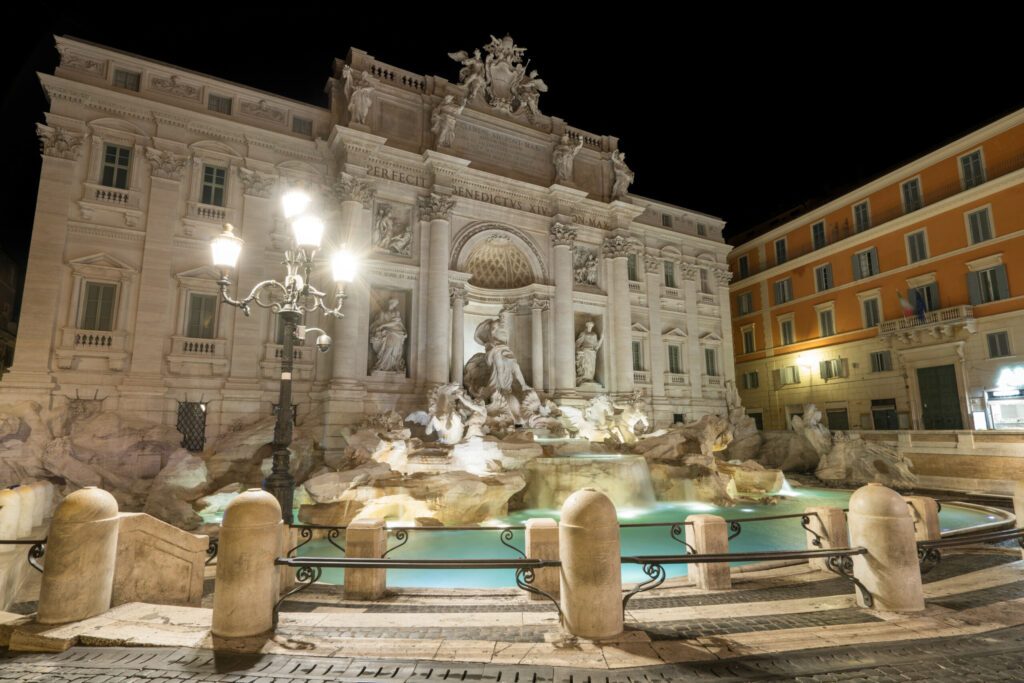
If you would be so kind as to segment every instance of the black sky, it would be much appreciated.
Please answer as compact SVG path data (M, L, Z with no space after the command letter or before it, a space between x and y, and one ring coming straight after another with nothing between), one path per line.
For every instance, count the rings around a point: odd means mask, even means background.
M406 14L392 3L292 4L301 14L282 16L280 3L271 10L240 6L211 15L219 5L153 4L176 9L176 17L153 16L150 4L58 6L9 10L0 51L0 115L5 126L2 142L8 175L0 187L6 216L0 236L0 247L22 263L27 255L39 168L38 144L33 128L47 106L34 72L52 72L58 60L51 35L66 34L322 106L331 62L354 45L395 66L457 80L458 67L445 53L482 46L490 35L511 34L551 89L540 101L542 111L597 134L617 135L637 178L632 191L727 219L727 237L741 233L798 204L823 200L860 184L1024 105L1024 89L1020 85L1020 38L1016 20L978 10L974 16L927 17L937 6L910 8L902 18L891 4L874 12L866 5L818 4L830 14L786 14L775 5L753 12L739 5L699 14L682 5L661 5L673 10L645 11L641 4L619 3L629 14L595 10L563 14L542 4L502 4L506 12L484 16L465 4L422 3L427 10Z

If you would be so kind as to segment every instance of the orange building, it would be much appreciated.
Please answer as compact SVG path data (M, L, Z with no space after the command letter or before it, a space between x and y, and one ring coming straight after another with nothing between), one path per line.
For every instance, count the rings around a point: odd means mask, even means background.
M740 235L728 259L735 278L730 286L737 387L749 414L765 429L783 429L807 402L816 404L831 429L1015 429L1024 427L1024 110L1020 110L761 235Z

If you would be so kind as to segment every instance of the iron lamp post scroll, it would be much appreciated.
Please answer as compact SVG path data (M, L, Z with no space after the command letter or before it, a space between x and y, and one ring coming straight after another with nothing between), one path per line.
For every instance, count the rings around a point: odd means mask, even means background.
M295 481L289 470L293 420L291 393L295 340L303 341L309 333L317 333L316 346L322 352L328 351L332 339L321 328L307 328L301 324L305 314L320 311L326 316L343 318L341 310L345 299L344 283L354 280L357 260L346 250L338 251L331 259L332 276L336 284L333 297L311 285L311 275L324 230L323 221L305 211L311 200L305 193L291 192L282 198L284 213L292 226L294 248L284 252L286 275L283 283L272 279L257 283L245 297L236 300L229 293L232 284L229 275L236 266L244 241L235 235L232 224L224 224L224 232L212 240L213 263L222 270L218 283L222 302L240 309L246 317L250 316L252 303L281 317L284 324L281 354L279 396L272 448L272 469L263 486L279 501L284 523L292 524L292 505Z

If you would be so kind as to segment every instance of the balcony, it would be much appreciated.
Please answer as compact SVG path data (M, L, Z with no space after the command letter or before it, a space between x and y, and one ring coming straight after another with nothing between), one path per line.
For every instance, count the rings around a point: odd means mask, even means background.
M122 331L110 331L63 328L61 335L61 343L55 351L56 362L60 369L71 370L100 370L119 371L123 370L127 357L126 344L127 334Z
M635 384L651 384L650 376L649 372L645 371L633 370L633 380Z
M641 290L641 285L639 282L629 281L628 283L629 291L633 293L641 293L642 289Z
M975 332L975 321L973 317L973 306L963 305L926 312L923 317L913 315L883 322L879 329L879 337L893 337L906 344L920 342L922 333L926 333L935 339L952 338L961 327L971 333Z
M217 224L221 224L225 222L236 222L235 210L225 207L204 204L197 202L188 202L187 207L187 214L186 218L191 220Z
M172 348L167 360L171 374L191 376L217 376L226 374L228 367L227 340L221 339L193 338L175 335L172 339Z
M705 374L702 378L702 386L707 387L723 387L723 378L720 376L711 376Z
M701 293L698 296L698 303L701 305L713 306L716 304L714 295Z
M682 386L689 385L689 379L687 373L682 373L664 372L664 381L666 386Z
M83 202L108 208L139 210L141 205L140 193L127 189L122 189L89 183L84 184Z

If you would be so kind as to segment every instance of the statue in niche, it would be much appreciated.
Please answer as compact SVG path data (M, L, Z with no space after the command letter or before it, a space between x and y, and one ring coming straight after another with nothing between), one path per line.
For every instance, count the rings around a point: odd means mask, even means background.
M490 418L502 424L507 421L515 425L524 424L529 416L529 408L535 404L539 407L540 403L535 391L526 383L519 364L508 344L509 332L504 317L482 321L475 331L475 340L484 347L485 351L474 355L465 366L464 381L471 397L488 402L488 413Z
M354 70L347 64L343 69L343 77L345 81L344 92L348 102L348 110L351 116L351 121L365 126L372 103L372 95L375 85L374 79L363 72L356 77Z
M370 327L370 344L376 355L376 360L373 366L373 371L394 372L404 373L406 369L404 350L407 332L398 308L400 302L396 297L388 300L386 309L380 312Z
M594 331L595 322L589 319L585 324L585 328L576 339L576 386L595 382L597 353L603 343L603 337Z
M612 199L618 199L626 195L630 184L634 181L635 175L625 163L625 154L617 149L612 154L612 163L614 175L614 181L612 191Z
M433 111L431 116L432 130L438 147L449 147L454 143L457 118L462 112L467 104L465 99L461 104L457 103L454 95L446 95L443 100Z
M574 261L574 279L577 284L597 285L598 263L597 255L592 252L584 250L577 250Z
M467 87L467 100L472 102L486 85L485 66L479 49L474 49L472 57L465 51L461 51L447 54L450 58L460 63L463 67L459 73L459 84Z
M564 184L572 182L573 172L574 160L583 145L582 138L578 138L575 144L570 140L568 133L563 133L559 143L553 150L553 163L555 167L556 175L555 183Z
M410 256L411 230L410 226L400 223L394 216L392 207L387 204L383 204L378 207L374 222L372 237L374 247L378 250L393 254L404 256Z

